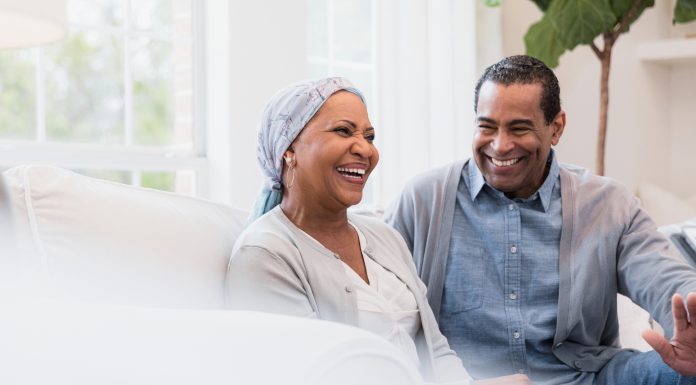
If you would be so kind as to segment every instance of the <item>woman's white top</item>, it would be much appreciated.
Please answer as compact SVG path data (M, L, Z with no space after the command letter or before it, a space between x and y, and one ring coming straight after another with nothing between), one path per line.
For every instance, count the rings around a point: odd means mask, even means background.
M415 297L405 284L397 276L380 265L371 258L364 256L364 260L369 282L365 282L351 267L344 263L344 268L349 278L355 285L359 322L359 327L373 332L385 338L405 353L418 367L420 364L414 338L420 327L420 317ZM358 234L360 241L361 251L364 247L364 235L354 226Z

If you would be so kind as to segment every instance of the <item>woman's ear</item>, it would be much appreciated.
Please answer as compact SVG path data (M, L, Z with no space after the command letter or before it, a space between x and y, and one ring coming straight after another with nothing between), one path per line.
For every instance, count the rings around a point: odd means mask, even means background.
M285 161L288 166L292 166L294 161L295 156L294 152L290 149L285 151L284 156L283 156Z

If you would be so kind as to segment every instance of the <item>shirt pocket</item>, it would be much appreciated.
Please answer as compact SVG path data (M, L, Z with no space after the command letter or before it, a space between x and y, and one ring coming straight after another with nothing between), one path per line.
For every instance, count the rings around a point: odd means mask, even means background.
M482 307L484 296L484 279L486 272L486 267L484 257L485 253L482 247L464 247L462 251L453 253L448 257L442 301L441 312L449 315L476 309Z

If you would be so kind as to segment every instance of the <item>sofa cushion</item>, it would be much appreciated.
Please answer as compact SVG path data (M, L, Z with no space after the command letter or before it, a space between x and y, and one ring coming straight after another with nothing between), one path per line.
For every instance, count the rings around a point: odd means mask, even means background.
M95 179L57 168L45 166L19 166L4 173L12 209L14 227L24 249L13 257L27 274L27 279L34 280L45 294L103 302L172 307L219 308L223 305L224 283L227 262L233 243L245 224L247 213L226 206L195 198Z
M696 218L696 195L690 197L682 198L654 184L648 183L641 183L639 186L639 194L643 207L651 217L658 227L665 226L684 221L689 219Z

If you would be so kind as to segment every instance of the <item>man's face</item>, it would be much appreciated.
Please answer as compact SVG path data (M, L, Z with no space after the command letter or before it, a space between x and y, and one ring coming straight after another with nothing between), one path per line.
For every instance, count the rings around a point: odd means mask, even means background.
M541 84L516 84L504 85L486 81L482 85L479 92L476 121L477 126L473 141L473 149L474 159L488 184L510 197L528 198L543 184L546 173L546 164L551 146L557 144L565 126L565 113L561 111L549 125L545 124L544 114L540 106L542 88Z

